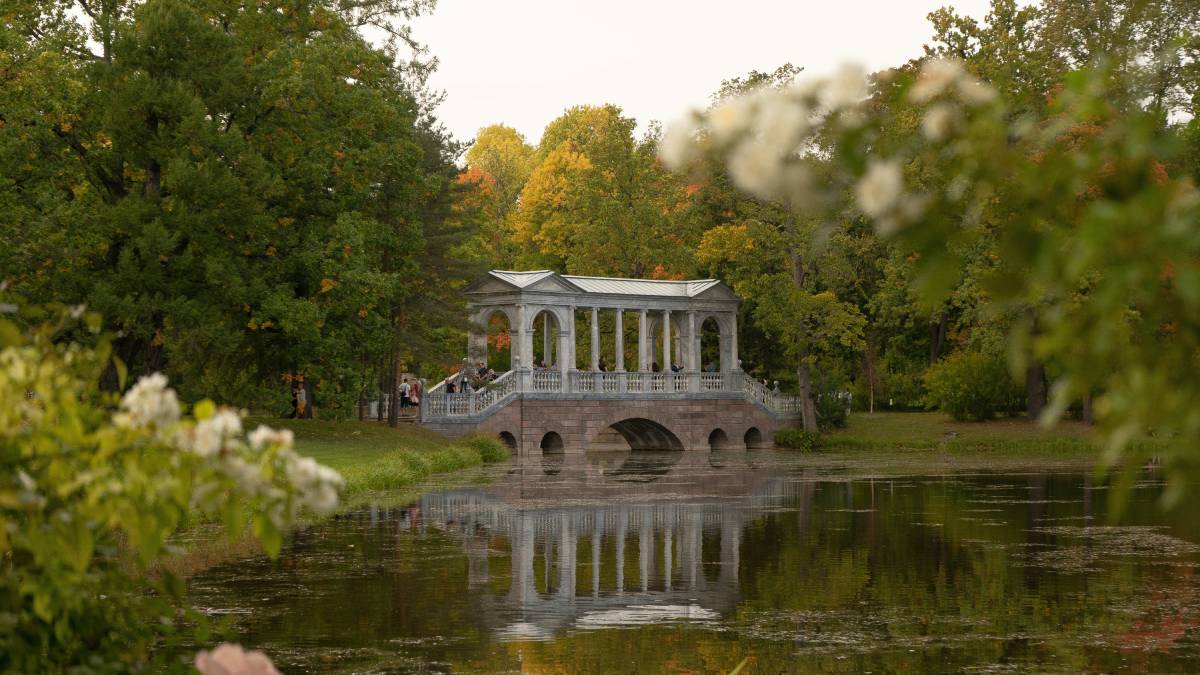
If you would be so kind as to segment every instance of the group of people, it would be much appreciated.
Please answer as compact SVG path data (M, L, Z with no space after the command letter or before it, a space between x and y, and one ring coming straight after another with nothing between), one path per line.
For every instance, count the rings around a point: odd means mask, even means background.
M467 367L465 363L463 367L459 372L447 377L444 381L444 393L468 393L481 388L497 378L497 373L492 369L488 367L486 363L481 361L474 369Z
M421 389L421 384L419 380L415 379L404 378L398 388L399 392L400 407L402 412L411 407L419 407L420 403Z

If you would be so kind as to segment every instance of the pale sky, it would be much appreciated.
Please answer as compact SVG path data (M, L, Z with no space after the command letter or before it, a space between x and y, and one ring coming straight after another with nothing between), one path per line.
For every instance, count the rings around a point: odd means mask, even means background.
M546 124L573 105L614 103L644 126L649 120L672 121L693 105L704 106L723 79L742 75L753 69L769 71L786 62L805 67L807 74L829 74L841 63L852 61L874 70L919 56L932 31L925 15L947 4L980 20L987 12L988 0L731 0L727 2L668 0L440 0L434 14L414 21L415 37L426 44L441 63L430 84L448 95L436 114L460 141L472 139L479 128L498 122L514 127L535 144Z

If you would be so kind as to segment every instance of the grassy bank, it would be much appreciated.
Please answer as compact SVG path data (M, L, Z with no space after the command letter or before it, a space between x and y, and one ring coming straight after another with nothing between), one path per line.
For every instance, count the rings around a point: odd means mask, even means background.
M409 488L433 474L462 470L485 463L508 460L509 450L498 441L489 437L476 436L449 441L444 437L415 425L403 424L394 429L379 423L350 421L249 419L250 426L260 423L292 430L295 435L297 451L339 471L346 480L343 500L352 504L366 492Z
M297 451L339 471L346 481L341 500L343 508L351 508L376 500L378 493L387 491L389 500L402 501L407 497L403 490L414 487L434 474L458 471L508 459L510 451L495 439L480 436L451 440L417 426L406 424L394 429L382 424L355 421L295 420L253 418L246 420L247 429L261 424L293 430ZM183 551L160 564L163 568L185 578L224 562L258 555L263 552L257 541L249 536L230 541L214 523L200 523L179 535L178 542Z
M1009 454L1086 455L1098 453L1091 427L1080 422L1066 421L1048 429L1026 418L1010 418L981 422L955 422L947 415L936 412L912 413L857 413L850 416L847 428L833 431L821 437L821 447L836 450L940 451L954 453L983 451Z

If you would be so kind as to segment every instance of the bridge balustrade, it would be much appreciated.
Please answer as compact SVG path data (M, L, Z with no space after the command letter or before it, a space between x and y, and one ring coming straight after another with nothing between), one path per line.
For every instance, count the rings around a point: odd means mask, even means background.
M561 391L561 375L560 371L536 370L532 374L532 390L535 392L556 392Z
M556 370L508 371L482 389L472 392L445 393L444 382L429 389L421 401L422 420L476 416L502 404L513 395L525 392L544 394L607 396L647 395L676 397L698 394L735 393L778 414L791 416L801 411L798 396L772 390L743 373L673 372L615 372L571 371L567 373L567 387L563 388L563 372Z

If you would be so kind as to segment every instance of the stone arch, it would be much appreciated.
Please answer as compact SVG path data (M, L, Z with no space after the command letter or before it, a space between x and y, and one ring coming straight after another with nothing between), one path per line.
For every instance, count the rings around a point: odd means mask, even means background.
M469 331L467 364L474 368L479 361L488 362L491 367L501 371L514 368L520 347L516 344L517 328L519 324L518 312L515 307L507 305L488 305L478 309L472 317L473 328ZM510 356L508 365L494 362L489 336L491 332L491 322L498 313L502 316L507 325Z
M501 431L498 435L498 439L511 450L517 450L517 439L510 431Z
M560 364L562 341L560 337L569 329L563 319L565 308L550 306L528 306L526 313L526 332L531 353L529 360L524 366L532 366L539 358L549 367Z
M615 431L627 443L630 450L684 450L684 444L672 431L662 424L653 420L643 417L624 417L604 427L593 437L593 441L600 440L608 442L613 438L611 431Z
M686 367L686 357L689 346L686 331L685 319L686 311L672 311L670 319L671 328L671 362L681 367ZM663 320L661 314L654 312L648 316L647 331L648 352L647 365L658 364L662 373L670 370L671 363L663 364L662 345Z
M695 341L696 349L700 350L701 358L700 369L705 369L714 359L720 373L735 369L738 365L732 362L731 343L735 328L732 316L727 313L703 312L696 315L696 327L697 333ZM716 345L708 345L704 339L706 324L711 321L716 325Z
M548 431L543 436L540 443L540 448L544 454L556 454L563 453L565 449L564 443L561 435L554 431Z
M526 319L527 323L525 327L526 331L532 334L534 330L535 322L543 313L548 312L553 316L556 324L560 330L566 330L571 324L570 308L565 306L549 305L526 305Z
M752 449L765 447L763 435L761 431L756 427L753 426L748 428L743 437L747 449Z
M731 449L731 444L727 434L722 428L716 428L708 435L708 443L710 451L716 451Z
M514 332L519 324L518 318L518 314L514 306L506 305L490 305L479 308L472 320L476 323L485 327L495 313L499 312L503 313L511 328Z

